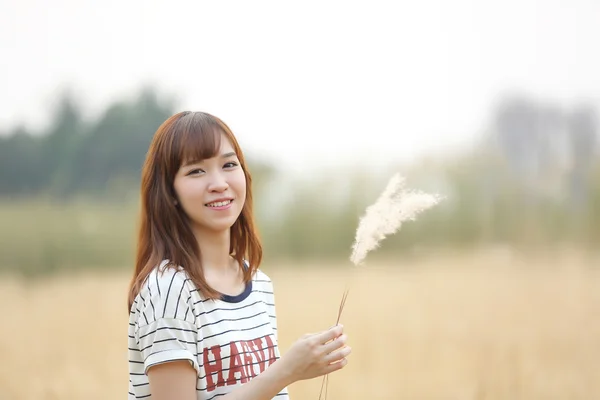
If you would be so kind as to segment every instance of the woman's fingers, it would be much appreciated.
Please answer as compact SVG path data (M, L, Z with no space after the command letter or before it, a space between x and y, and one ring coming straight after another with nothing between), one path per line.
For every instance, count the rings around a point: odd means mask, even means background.
M344 358L339 361L331 363L326 366L324 370L324 375L334 372L341 369L342 368L347 365L348 362L346 358Z
M344 359L349 356L351 352L351 348L348 346L346 346L336 351L328 353L325 357L324 360L327 364L335 363L339 361Z
M347 340L347 335L343 334L342 335L335 339L323 345L323 352L326 354L330 353L341 347L345 345Z
M342 334L343 332L343 326L341 325L337 325L321 333L317 334L313 336L314 340L319 344L324 344L336 338Z
M326 374L336 371L344 367L348 362L346 358L351 352L351 348L345 344L348 338L347 335L343 334L343 326L337 325L325 331L315 334L308 338L316 348L317 352L315 354L320 360L319 364L321 364L324 369L323 373Z

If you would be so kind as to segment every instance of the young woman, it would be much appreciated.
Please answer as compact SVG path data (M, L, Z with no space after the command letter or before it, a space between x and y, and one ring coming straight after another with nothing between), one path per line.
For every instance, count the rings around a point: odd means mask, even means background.
M259 268L263 252L253 218L251 178L238 143L227 125L214 116L199 112L181 112L169 118L158 129L149 148L142 173L141 196L141 219L135 268L129 291L129 399L177 400L220 399L224 400L289 399L287 387L295 381L317 377L339 370L346 365L350 349L346 344L347 337L339 325L316 334L309 334L296 341L282 358L278 346L277 325L272 282Z

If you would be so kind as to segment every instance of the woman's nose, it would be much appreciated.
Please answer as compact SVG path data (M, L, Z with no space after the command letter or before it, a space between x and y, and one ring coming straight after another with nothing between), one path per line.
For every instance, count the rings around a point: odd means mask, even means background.
M213 176L209 186L209 190L212 191L216 191L220 192L225 190L229 187L227 181L223 175L217 173Z

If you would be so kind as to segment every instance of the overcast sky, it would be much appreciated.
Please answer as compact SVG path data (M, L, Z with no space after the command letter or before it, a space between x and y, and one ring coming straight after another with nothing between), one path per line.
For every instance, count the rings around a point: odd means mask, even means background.
M467 141L484 127L494 104L505 91L521 90L541 100L555 101L568 106L581 99L590 99L600 106L600 3L595 0L547 1L511 0L488 2L479 0L395 1L303 1L294 3L283 1L182 1L0 0L0 39L2 59L0 66L0 131L20 122L35 128L46 123L54 98L63 86L77 87L91 117L112 100L129 94L145 83L156 83L165 93L178 95L182 109L204 110L222 117L234 130L248 152L264 146L267 155L298 169L346 162L379 163L393 159L403 160ZM366 148L382 155L365 157Z

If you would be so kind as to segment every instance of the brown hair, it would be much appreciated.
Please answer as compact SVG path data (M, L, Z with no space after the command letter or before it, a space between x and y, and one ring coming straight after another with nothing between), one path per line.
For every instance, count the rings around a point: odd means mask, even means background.
M185 212L174 204L176 197L173 185L175 175L184 162L201 160L213 157L218 154L222 133L230 140L242 167L246 180L246 199L240 215L231 228L230 253L241 267L246 259L249 265L243 270L244 282L248 282L259 266L262 259L262 246L255 225L253 213L251 179L242 151L234 135L227 125L218 118L206 113L184 111L176 114L167 119L157 130L149 147L143 167L141 179L141 206L134 274L129 286L128 307L130 309L143 283L150 272L164 260L169 260L169 266L183 268L202 295L206 298L219 298L221 294L208 285L203 275L199 249Z

